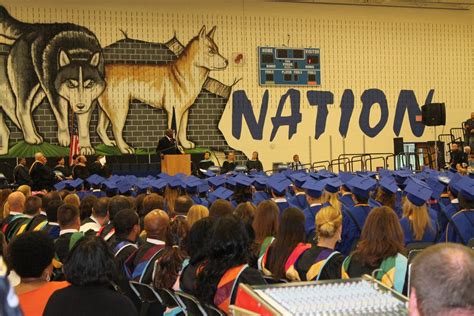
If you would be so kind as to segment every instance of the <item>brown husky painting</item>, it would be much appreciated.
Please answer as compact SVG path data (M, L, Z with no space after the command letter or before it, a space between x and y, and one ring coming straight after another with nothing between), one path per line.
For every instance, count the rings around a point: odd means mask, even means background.
M171 128L174 111L176 123L178 140L183 148L194 148L195 144L187 139L186 134L188 119L188 110L199 94L208 76L210 71L226 69L228 62L219 52L218 48L213 39L216 28L215 26L207 33L204 25L197 36L191 39L178 59L169 64L163 65L108 64L105 68L107 87L99 99L99 119L97 131L104 144L111 146L116 145L122 153L133 153L134 149L124 141L122 134L129 108L129 102L135 98L156 108L162 108L167 112L168 126ZM93 153L89 141L88 129L86 125L90 118L90 112L79 115L79 128L88 133L80 139L81 153ZM110 120L115 141L111 141L106 134L109 118ZM101 110L105 111L106 117ZM82 121L84 126L80 126Z

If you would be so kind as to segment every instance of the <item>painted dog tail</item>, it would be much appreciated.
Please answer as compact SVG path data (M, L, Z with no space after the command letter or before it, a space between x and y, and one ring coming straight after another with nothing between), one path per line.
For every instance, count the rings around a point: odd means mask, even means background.
M0 6L0 35L8 39L14 40L21 36L23 32L31 28L31 24L24 23L17 20L10 15L4 6Z

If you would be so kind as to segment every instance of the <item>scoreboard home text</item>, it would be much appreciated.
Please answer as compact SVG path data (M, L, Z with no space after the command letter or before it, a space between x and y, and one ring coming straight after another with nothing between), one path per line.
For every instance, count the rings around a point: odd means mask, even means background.
M259 81L260 85L289 85L312 86L321 86L320 49L314 48L292 48L284 47L280 48L272 47L259 47Z

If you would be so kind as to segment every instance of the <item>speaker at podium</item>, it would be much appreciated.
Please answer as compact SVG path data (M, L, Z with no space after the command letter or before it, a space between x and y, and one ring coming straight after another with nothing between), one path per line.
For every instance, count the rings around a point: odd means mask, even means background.
M161 167L161 171L170 175L175 175L179 173L182 173L187 175L191 175L191 154L169 154L163 156Z

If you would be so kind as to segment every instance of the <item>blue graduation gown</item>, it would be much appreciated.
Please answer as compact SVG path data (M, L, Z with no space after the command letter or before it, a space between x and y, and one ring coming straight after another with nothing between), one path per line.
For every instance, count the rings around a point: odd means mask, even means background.
M448 242L461 243L467 245L470 239L474 238L474 209L470 209L468 210L462 210L453 215L451 220L448 224L446 230L446 241Z
M263 191L258 191L254 193L253 202L256 206L261 202L265 200L269 200L270 198L270 197L267 192Z
M307 240L311 239L311 236L314 236L315 232L315 218L317 214L319 211L323 206L322 204L315 204L304 209L305 221L305 230L307 238Z
M355 204L354 200L352 198L352 194L348 193L350 194L341 195L339 198L339 199L343 206L343 208L348 209L354 206Z
M275 201L275 202L277 205L279 209L279 212L280 218L284 210L290 206L288 202L287 200L286 202L286 198L284 201L277 201L279 202Z
M431 227L426 227L423 237L419 240L416 240L413 234L412 228L410 222L408 218L404 217L400 220L400 224L403 230L404 234L404 239L405 245L416 242L436 242L438 238L438 231L439 233L436 211L429 209L429 214L431 221Z
M303 211L304 210L308 207L308 205L305 194L300 194L293 196L288 202L292 207L296 207Z
M455 214L460 210L460 206L457 200L458 199L453 200L454 203L451 203L445 206L444 205L440 205L440 211L438 214L438 226L439 224L441 234L440 235L440 242L444 242L446 239L446 228L449 222L453 216Z
M371 209L369 205L365 204L357 204L347 210L343 210L343 218L342 239L341 243L337 245L336 251L337 250L339 251L348 256L352 249L354 242L359 239L366 219Z
M201 205L206 206L204 207L209 207L209 202L205 199L195 195L192 195L191 198L193 200L194 204Z

